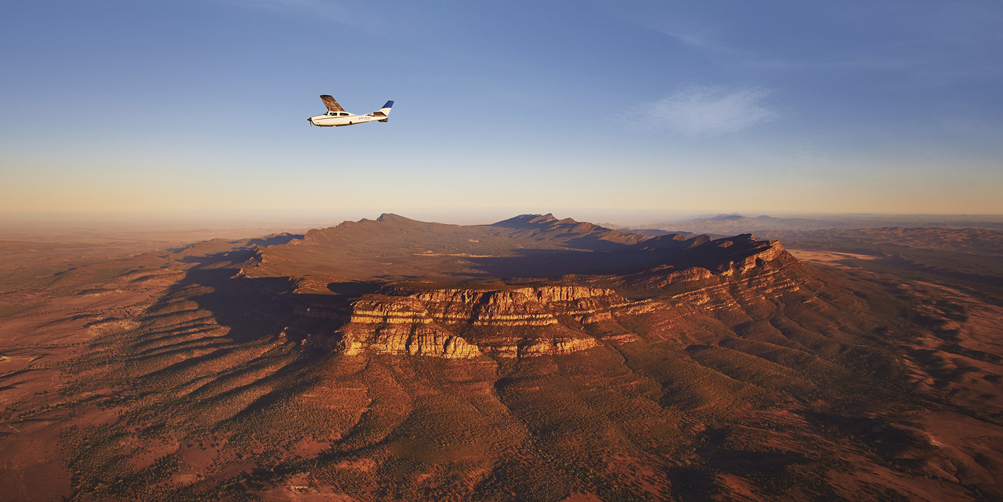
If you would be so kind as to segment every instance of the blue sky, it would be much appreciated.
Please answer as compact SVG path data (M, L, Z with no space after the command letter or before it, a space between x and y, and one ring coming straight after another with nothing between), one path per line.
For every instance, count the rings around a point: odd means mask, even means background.
M796 2L792 1L608 2L332 2L316 0L40 1L5 4L0 23L0 212L117 212L210 216L359 218L389 212L442 221L484 221L520 213L545 212L602 222L701 213L1003 213L1003 4L996 1ZM352 113L372 112L388 99L397 101L389 122L341 128L310 128L305 118L325 110L317 95L332 94Z

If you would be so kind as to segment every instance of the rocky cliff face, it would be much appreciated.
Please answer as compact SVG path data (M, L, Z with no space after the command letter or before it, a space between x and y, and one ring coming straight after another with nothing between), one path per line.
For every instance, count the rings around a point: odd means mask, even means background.
M746 319L753 312L771 308L770 297L798 292L808 280L805 268L776 242L758 242L750 240L725 241L712 250L728 257L711 268L693 266L678 270L671 266L662 266L630 275L602 279L611 285L649 293L647 299L629 300L611 288L571 284L503 288L443 287L439 285L387 284L375 294L363 295L342 309L302 308L299 313L306 317L332 319L337 327L323 335L311 335L306 344L351 355L366 353L435 356L448 358L501 357L524 357L567 354L595 347L603 342L624 343L635 340L638 335L623 326L637 326L636 317L659 312L657 324L677 324L680 317L697 312L717 318ZM656 338L672 336L662 331Z
M569 353L597 346L598 340L584 331L583 326L611 321L618 315L634 315L652 310L655 306L650 301L630 301L610 289L573 285L560 285L503 289L447 288L418 289L392 284L374 295L367 295L353 302L347 311L335 311L318 308L302 309L300 313L307 317L335 319L346 323L330 336L312 336L306 342L315 347L341 350L350 355L363 353L426 355L453 358L470 358L488 354L503 357L514 357Z
M737 279L766 271L777 271L785 269L786 273L796 275L804 272L803 266L783 248L779 241L758 241L747 235L724 240L714 241L695 239L696 243L685 250L689 259L681 261L681 265L662 265L619 277L614 282L618 285L636 288L649 289L663 288L672 285L707 282L718 283L725 278L733 278Z
M609 289L570 285L517 288L509 290L443 289L417 292L409 295L424 306L430 318L442 323L463 323L476 326L542 326L558 324L558 316L569 316L580 322L588 323L609 314L610 310L630 305L629 301Z

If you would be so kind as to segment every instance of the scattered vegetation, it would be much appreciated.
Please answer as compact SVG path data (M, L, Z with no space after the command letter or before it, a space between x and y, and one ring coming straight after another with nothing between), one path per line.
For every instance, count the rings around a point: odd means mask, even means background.
M95 334L77 357L53 364L65 384L35 408L26 400L7 402L0 418L6 425L46 419L60 425L59 445L75 500L258 500L271 491L350 496L358 500L564 500L576 494L591 494L603 500L702 500L740 496L796 500L845 498L831 477L864 478L877 467L906 480L931 476L928 460L938 450L912 416L930 409L997 424L999 411L988 397L977 405L959 398L1000 384L1003 358L989 346L972 344L966 326L981 315L962 299L920 295L877 269L820 272L786 257L741 275L717 276L651 288L652 273L627 280L604 269L574 281L615 288L631 300L651 300L657 307L589 324L568 315L550 328L456 326L456 333L475 341L497 337L528 338L552 332L604 340L596 347L566 355L514 358L484 356L468 360L382 355L351 356L312 348L303 342L311 335L336 333L345 321L333 314L358 295L382 291L379 281L243 275L247 262L281 255L249 249L220 250L217 242L208 256L188 249L168 265L178 276L136 316L134 327ZM618 234L601 243L596 230L564 223L562 239L541 247L541 271L574 245L597 252L638 244ZM439 227L437 237L410 251L472 254L466 236ZM141 280L148 270L131 261L109 271L89 271L86 281ZM516 233L525 241L541 238L524 227L483 230L476 245L501 254L498 234ZM904 498L900 485L882 485L867 477L873 500ZM953 483L968 493L995 496L992 485L957 478ZM506 271L515 263L462 256L482 270ZM429 277L414 277L402 289L437 288ZM15 386L24 373L3 374L5 385ZM992 286L984 280L972 288L989 295ZM996 459L985 454L972 462L992 466ZM409 264L442 257L411 256ZM153 257L143 257L143 267L157 265ZM323 241L338 231L306 238ZM9 309L0 313L19 317L23 310ZM458 281L474 280L466 269ZM535 276L528 284L549 283ZM531 260L530 252L511 259Z

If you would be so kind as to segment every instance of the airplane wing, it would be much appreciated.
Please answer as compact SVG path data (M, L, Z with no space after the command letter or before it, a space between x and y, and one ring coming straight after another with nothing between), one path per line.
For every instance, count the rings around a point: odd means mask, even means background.
M321 95L320 97L330 112L346 112L341 106L332 96L328 95Z

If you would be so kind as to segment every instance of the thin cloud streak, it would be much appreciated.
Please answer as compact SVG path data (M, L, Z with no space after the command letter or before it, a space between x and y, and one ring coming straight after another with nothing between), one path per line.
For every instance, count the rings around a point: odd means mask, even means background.
M766 100L774 91L757 87L694 86L658 101L644 107L648 123L657 126L665 126L684 134L696 136L703 135L714 135L743 130L760 123L776 120L781 115L766 105Z

